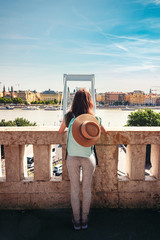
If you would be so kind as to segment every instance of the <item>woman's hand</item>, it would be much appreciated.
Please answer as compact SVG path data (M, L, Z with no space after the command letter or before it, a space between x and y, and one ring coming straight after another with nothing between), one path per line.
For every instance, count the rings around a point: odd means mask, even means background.
M105 129L103 125L101 125L101 132L106 134L108 131Z
M63 121L59 129L59 134L63 133L65 130L66 129L65 120L63 118Z

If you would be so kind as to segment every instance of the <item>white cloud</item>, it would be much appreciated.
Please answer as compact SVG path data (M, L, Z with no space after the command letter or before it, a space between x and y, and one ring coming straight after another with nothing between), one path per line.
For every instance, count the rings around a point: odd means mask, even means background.
M140 24L141 28L145 28L144 27L148 29L149 29L153 30L152 29L156 30L156 28L159 33L160 25L160 18L156 17L157 18L146 18L140 21L139 22L139 26Z
M151 72L156 70L156 69L160 68L160 66L156 65L149 64L151 65L145 64L141 64L143 65L138 66L140 65L130 66L122 66L119 68L115 69L116 72L132 72L147 71L151 71Z
M152 0L154 1L150 1L152 2L156 4L156 5L160 5L160 0Z
M160 0L138 0L138 2L144 5L152 4L159 5L160 5Z
M128 49L125 47L121 45L117 44L115 44L116 47L125 51L126 52L128 52Z
M143 42L154 43L158 43L156 42L160 43L160 40L156 41L158 40L152 40L142 37L143 38L138 37L128 36L117 35L104 33L104 37L105 35L107 39L107 37L117 39L115 38L120 39L124 39L133 41L138 42Z

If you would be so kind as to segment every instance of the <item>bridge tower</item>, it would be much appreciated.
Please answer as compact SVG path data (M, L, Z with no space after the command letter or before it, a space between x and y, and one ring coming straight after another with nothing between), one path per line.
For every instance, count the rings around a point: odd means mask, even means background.
M95 75L93 74L87 75L75 74L77 75L71 74L64 74L63 79L64 88L63 93L63 116L64 116L67 110L67 82L70 81L87 81L91 82L91 94L94 105L94 109L93 109L95 113L96 106L95 95Z

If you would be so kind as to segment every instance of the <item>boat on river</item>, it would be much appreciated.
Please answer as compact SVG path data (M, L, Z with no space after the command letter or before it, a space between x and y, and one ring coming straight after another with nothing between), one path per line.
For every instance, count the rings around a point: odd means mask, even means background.
M53 111L55 111L59 109L56 107L50 106L48 106L44 108L44 110Z
M135 111L137 109L133 107L126 107L121 109L123 110L121 111Z
M0 106L0 110L6 110L6 107Z
M37 106L26 106L21 109L23 110L37 110L41 109Z
M9 110L13 110L14 108L14 106L9 106L11 105L5 107L7 108L5 109Z

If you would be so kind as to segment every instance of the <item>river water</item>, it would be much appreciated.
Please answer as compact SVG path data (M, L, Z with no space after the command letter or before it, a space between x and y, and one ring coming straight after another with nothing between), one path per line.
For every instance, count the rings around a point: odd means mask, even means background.
M59 124L59 120L63 119L62 118L62 111L58 110L54 111L47 111L43 109L39 110L27 110L16 109L12 110L0 110L0 120L5 119L6 121L11 120L13 120L18 117L22 117L32 122L37 122L35 123L39 126L58 126ZM102 122L105 128L106 127L122 127L126 124L128 115L132 112L128 110L114 109L97 109L96 111L96 115L102 118ZM160 110L155 110L156 112L160 112Z

